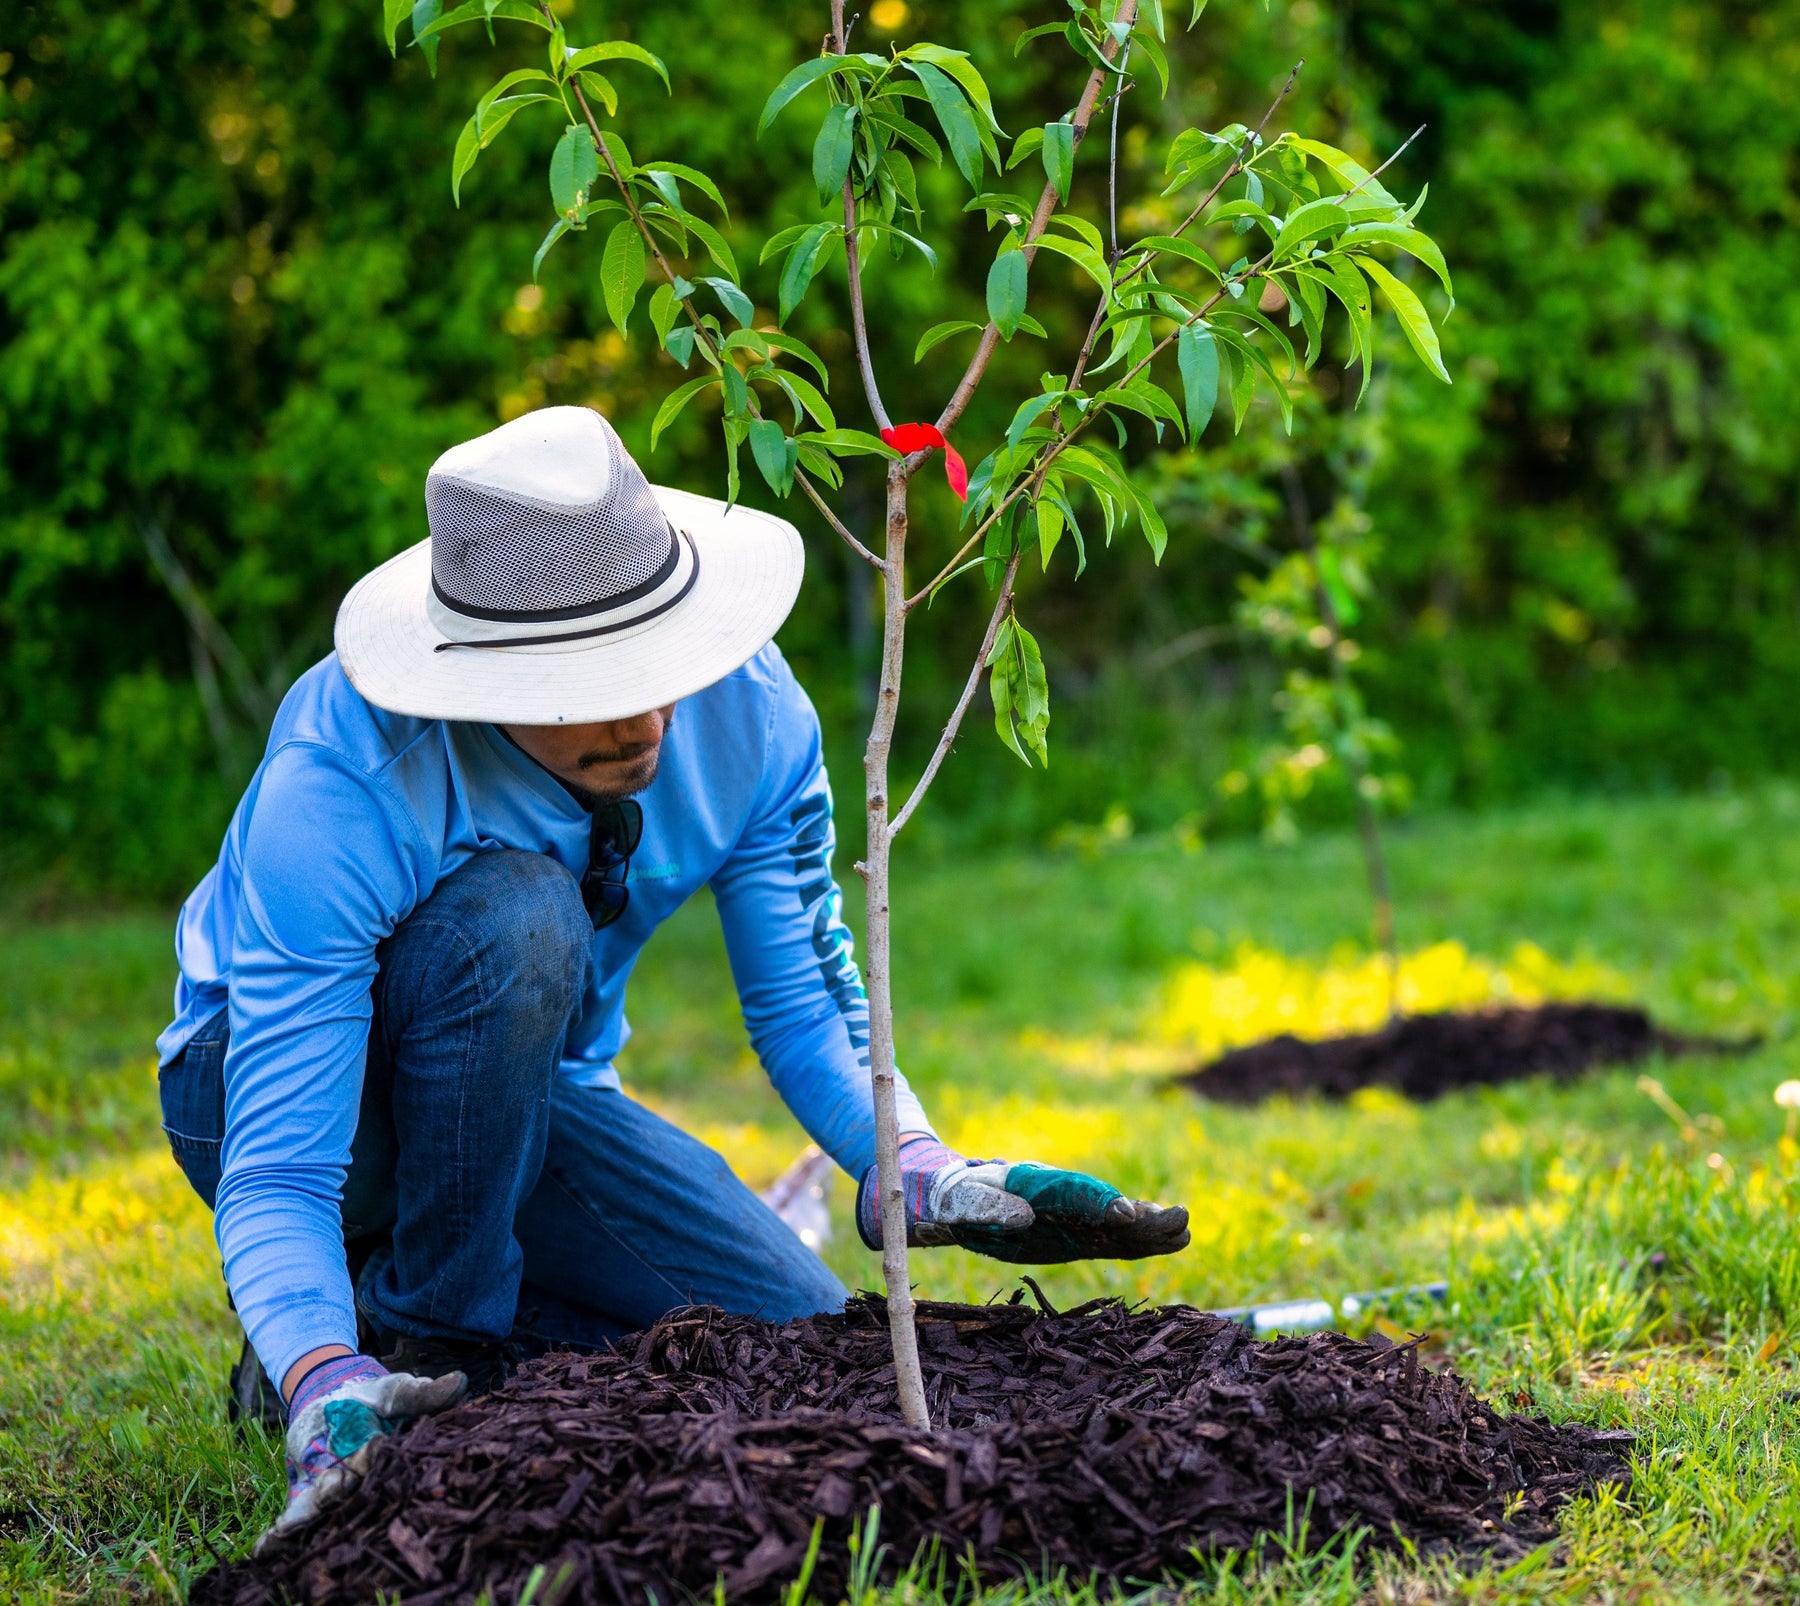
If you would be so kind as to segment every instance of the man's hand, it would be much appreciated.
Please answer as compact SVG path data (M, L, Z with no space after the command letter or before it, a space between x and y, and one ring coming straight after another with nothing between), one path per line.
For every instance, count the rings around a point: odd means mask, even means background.
M364 1355L348 1355L320 1363L301 1380L290 1402L286 1449L288 1496L285 1510L258 1542L258 1552L273 1538L307 1522L351 1489L366 1469L372 1446L406 1421L444 1409L463 1393L466 1381L459 1371L435 1379L389 1372L378 1362Z
M922 1246L954 1244L1007 1262L1042 1265L1086 1258L1134 1259L1175 1252L1189 1244L1188 1215L1184 1208L1126 1199L1116 1187L1089 1175L1034 1164L966 1160L930 1136L916 1135L902 1142L900 1156L909 1245ZM881 1248L877 1170L870 1166L859 1186L856 1214L860 1235L870 1248Z

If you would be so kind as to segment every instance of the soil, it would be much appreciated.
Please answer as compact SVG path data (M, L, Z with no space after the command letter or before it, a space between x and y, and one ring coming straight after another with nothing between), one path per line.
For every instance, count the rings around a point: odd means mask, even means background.
M191 1606L257 1606L287 1598L317 1606L387 1597L420 1606L467 1601L490 1589L497 1606L514 1606L540 1564L533 1606L674 1600L709 1594L720 1577L731 1599L768 1599L800 1569L817 1521L823 1523L813 1593L843 1599L851 1531L862 1513L879 1504L886 1577L934 1540L952 1568L966 1555L985 1578L1064 1568L1077 1577L1150 1580L1192 1568L1194 1553L1243 1549L1302 1520L1308 1549L1349 1528L1367 1528L1370 1544L1515 1556L1553 1536L1556 1513L1576 1493L1625 1477L1630 1435L1494 1411L1453 1374L1423 1365L1414 1347L1327 1333L1259 1342L1236 1322L1184 1307L1132 1309L1104 1300L1059 1315L1020 1304L918 1306L935 1433L921 1435L898 1422L883 1302L864 1296L843 1313L777 1326L699 1306L676 1313L614 1352L550 1355L524 1366L501 1391L422 1422L380 1449L361 1488L305 1531L197 1580Z
M1311 1042L1286 1034L1240 1048L1178 1080L1213 1101L1249 1105L1279 1094L1295 1096L1310 1092L1340 1098L1371 1085L1392 1087L1414 1099L1429 1100L1453 1089L1546 1074L1566 1081L1596 1066L1633 1064L1655 1054L1744 1052L1756 1043L1683 1036L1657 1027L1642 1009L1590 1003L1551 1003L1535 1007L1403 1016L1377 1031Z

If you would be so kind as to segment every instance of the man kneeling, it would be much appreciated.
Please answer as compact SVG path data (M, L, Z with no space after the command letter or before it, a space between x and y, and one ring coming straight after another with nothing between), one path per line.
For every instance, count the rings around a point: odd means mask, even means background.
M771 640L798 593L803 550L792 526L764 514L649 485L606 421L588 409L552 407L446 452L426 480L429 538L360 580L339 610L336 649L290 690L219 856L179 917L177 1017L159 1041L164 1123L177 1161L214 1213L227 1282L248 1336L236 1397L253 1410L264 1371L288 1417L289 1528L355 1479L375 1438L469 1390L494 1387L520 1354L558 1344L599 1345L696 1301L777 1321L841 1307L845 1288L712 1151L625 1096L612 1063L628 1034L622 998L648 936L703 884L713 890L750 1036L775 1088L816 1142L861 1183L857 1214L864 1241L878 1248L866 1004L831 871L831 804L814 712ZM1096 1178L953 1155L903 1082L899 1090L908 1225L919 1243L961 1243L1011 1261L1166 1253L1187 1243L1186 1211L1130 1202Z

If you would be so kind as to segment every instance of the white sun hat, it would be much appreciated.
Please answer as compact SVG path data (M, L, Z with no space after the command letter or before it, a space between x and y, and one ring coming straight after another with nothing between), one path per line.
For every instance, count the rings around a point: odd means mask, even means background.
M339 607L334 638L341 666L358 693L380 708L423 718L536 725L601 722L643 713L699 691L740 667L772 638L794 604L804 568L803 544L793 524L765 513L649 483L604 417L586 407L560 406L536 410L443 453L426 477L429 538L362 577Z

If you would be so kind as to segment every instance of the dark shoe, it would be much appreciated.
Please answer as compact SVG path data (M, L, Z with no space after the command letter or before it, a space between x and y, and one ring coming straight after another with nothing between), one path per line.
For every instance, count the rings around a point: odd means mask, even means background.
M523 1359L519 1346L511 1342L488 1342L384 1334L376 1358L389 1372L403 1372L434 1379L453 1371L462 1371L467 1381L467 1397L481 1396L501 1386Z
M279 1393L264 1371L254 1350L246 1337L239 1357L229 1373L227 1409L228 1420L235 1425L251 1424L278 1434L285 1430L285 1415Z

